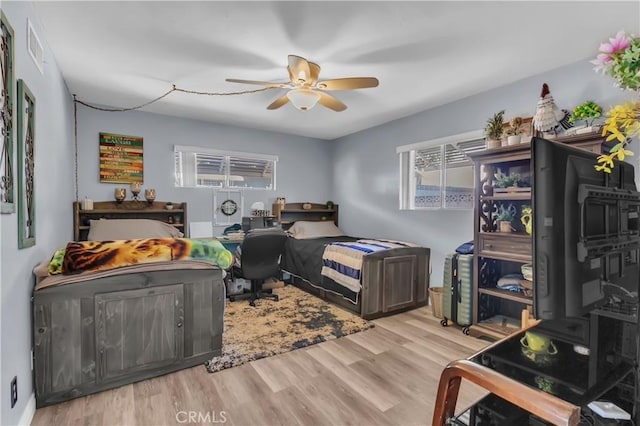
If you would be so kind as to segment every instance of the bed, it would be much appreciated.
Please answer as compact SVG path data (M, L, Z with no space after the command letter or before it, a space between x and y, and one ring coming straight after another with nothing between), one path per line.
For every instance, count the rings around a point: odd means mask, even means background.
M298 210L296 220L279 219L287 224L286 228L290 236L287 240L281 264L283 272L290 276L289 281L300 288L343 307L367 319L379 317L426 305L428 300L430 249L387 240L368 240L344 235L335 224L337 217L332 220L324 220L314 211L314 206L319 206L319 212L327 208L313 203L306 216L301 216ZM328 262L327 247L337 245L333 243L340 243L345 246L358 244L371 245L386 245L393 248L369 252L363 255L357 283L349 286L332 278L326 271ZM281 211L294 211L285 205Z
M86 245L98 253L104 253L109 242L97 233L101 240L68 243L61 258L58 250L51 260L41 263L34 271L36 282L33 297L34 381L37 408L200 364L221 354L225 295L221 272L232 257L221 245L215 248L217 256L229 256L226 260L220 259L221 264L197 254L209 250L217 242L184 239L173 233L174 227L169 228L171 236L167 237L155 232L167 224L152 223L154 238L140 239L142 235L149 235L142 225L131 222L136 230L132 244L152 246L154 252L148 255L148 262L136 262L114 268L110 265L91 271L82 248ZM100 221L98 228L107 233L111 221ZM59 267L70 268L66 274L49 274ZM163 239L172 245L169 251L160 249ZM177 251L184 250L185 245L189 247L188 255L176 256ZM117 232L127 232L127 226L117 226ZM114 244L119 244L121 235L115 232Z

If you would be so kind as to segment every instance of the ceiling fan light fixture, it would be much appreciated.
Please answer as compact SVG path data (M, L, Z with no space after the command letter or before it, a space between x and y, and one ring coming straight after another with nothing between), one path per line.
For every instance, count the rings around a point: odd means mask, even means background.
M319 94L312 90L299 88L291 90L287 93L287 97L296 108L302 111L306 111L314 107L320 98Z
M289 55L287 69L290 82L284 83L279 83L264 81L233 79L225 79L229 82L264 86L265 88L251 92L259 92L271 88L277 88L290 89L267 106L267 110L275 110L291 102L298 110L307 111L313 108L317 103L326 108L336 112L346 111L347 107L343 102L325 91L339 91L377 87L379 83L376 77L356 77L336 78L328 80L318 81L321 67L317 64L296 55Z

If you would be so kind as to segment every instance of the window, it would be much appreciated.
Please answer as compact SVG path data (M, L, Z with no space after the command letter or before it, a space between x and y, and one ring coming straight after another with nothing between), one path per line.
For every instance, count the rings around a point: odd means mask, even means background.
M257 189L276 190L276 164L278 156L237 152L230 152L197 147L180 146L176 145L174 149L175 163L175 185L179 187L206 187L230 189Z
M472 209L474 200L474 184L473 163L467 154L486 149L482 131L477 131L420 143L402 146L396 149L400 157L400 209L432 209L436 208L455 209Z

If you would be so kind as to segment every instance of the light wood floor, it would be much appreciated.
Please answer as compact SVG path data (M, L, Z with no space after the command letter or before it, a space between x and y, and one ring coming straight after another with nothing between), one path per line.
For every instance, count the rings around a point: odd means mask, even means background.
M255 425L430 425L441 369L451 360L463 358L487 346L488 342L464 335L457 327L441 327L438 319L432 316L430 308L420 309L377 320L374 329L211 374L200 366L37 410L32 425L189 425L200 424ZM457 408L468 406L484 393L479 387L463 381Z

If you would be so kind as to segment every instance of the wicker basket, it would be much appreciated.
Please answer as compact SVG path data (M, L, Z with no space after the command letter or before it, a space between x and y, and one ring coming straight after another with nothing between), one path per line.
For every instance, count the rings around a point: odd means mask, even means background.
M438 318L443 319L443 289L444 288L440 287L429 288L429 292L431 301L433 315Z

